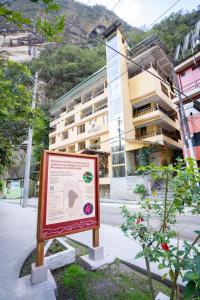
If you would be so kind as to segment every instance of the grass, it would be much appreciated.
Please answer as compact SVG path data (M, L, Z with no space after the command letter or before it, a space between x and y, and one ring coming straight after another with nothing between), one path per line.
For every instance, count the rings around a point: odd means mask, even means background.
M130 300L151 300L148 284L148 280L146 276L136 271L122 263L120 260L116 259L114 263L103 269L93 272L84 269L80 264L80 256L87 254L87 248L67 238L67 243L68 243L77 250L76 263L69 266L66 266L53 271L52 272L57 285L57 299L60 300ZM22 268L20 276L30 275L31 265L35 260L35 251L33 251L26 260ZM170 288L158 281L154 280L153 281L156 296L160 291L168 295L170 294ZM60 246L56 245L53 250L60 250Z
M147 277L120 262L117 259L113 264L101 270L94 272L89 271L84 269L81 265L77 263L62 269L60 275L58 269L56 274L53 274L58 286L58 299L61 300L67 299L80 300L116 300L147 300L151 299L149 290L148 289L148 281ZM156 294L160 291L168 295L170 294L170 289L160 282L154 280L154 285Z

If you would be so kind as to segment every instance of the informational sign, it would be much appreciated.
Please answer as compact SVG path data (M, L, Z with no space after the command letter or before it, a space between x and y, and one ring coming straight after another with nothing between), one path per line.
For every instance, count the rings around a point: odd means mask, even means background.
M19 185L19 182L16 180L12 180L11 183L11 190L13 190L18 189Z
M98 183L98 159L96 156L69 154L60 152L44 151L43 158L40 174L40 190L39 203L38 226L38 240L40 241L77 232L99 228L99 206Z

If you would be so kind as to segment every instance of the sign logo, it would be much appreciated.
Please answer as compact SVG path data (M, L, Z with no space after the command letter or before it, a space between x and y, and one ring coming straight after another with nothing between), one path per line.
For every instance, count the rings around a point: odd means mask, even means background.
M90 215L93 211L93 205L91 203L87 203L84 205L84 209L83 209L85 214L88 215Z
M93 174L89 171L85 172L83 175L83 179L86 183L90 183L93 179Z

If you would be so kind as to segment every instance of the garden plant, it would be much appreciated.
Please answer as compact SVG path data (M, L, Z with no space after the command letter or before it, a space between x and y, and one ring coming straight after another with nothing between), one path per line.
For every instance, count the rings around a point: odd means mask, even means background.
M163 270L163 281L168 275L172 282L170 300L176 299L180 299L179 289L177 282L179 278L186 282L184 290L184 299L200 299L200 249L197 247L200 240L200 230L196 229L193 243L186 240L180 242L179 235L174 229L176 222L176 216L179 214L184 214L186 207L189 208L191 214L196 215L200 214L200 171L192 159L182 160L184 159L178 159L174 167L172 164L161 166L151 165L140 168L140 172L151 176L152 180L161 180L164 187L164 197L161 199L154 197L146 197L142 200L140 205L141 209L139 213L130 213L125 206L121 209L124 221L121 227L124 233L136 240L140 243L142 250L137 254L135 258L139 258L144 257L146 265L146 269L149 281L149 285L152 299L155 299L155 296L150 265L151 261L157 263L159 270ZM153 215L159 216L159 226L153 223ZM169 197L169 191L173 190L173 198Z

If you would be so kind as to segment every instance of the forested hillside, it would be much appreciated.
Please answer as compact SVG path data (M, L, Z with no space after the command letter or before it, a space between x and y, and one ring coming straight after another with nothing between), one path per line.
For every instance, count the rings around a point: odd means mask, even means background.
M39 159L41 150L48 147L48 134L49 122L48 109L52 102L89 76L100 68L105 64L105 47L94 40L91 36L82 34L77 28L81 26L86 32L90 33L99 25L106 27L116 20L117 16L103 6L98 5L92 6L88 6L72 0L57 0L61 7L60 14L66 16L66 22L63 35L63 39L61 43L58 47L46 50L41 54L39 58L32 61L29 66L33 74L35 70L40 70L40 80L46 84L45 89L45 100L37 104L42 109L34 128L34 150L38 161ZM122 20L121 21L124 32L130 45L133 46L151 34L157 34L172 57L177 45L189 31L193 29L195 24L200 18L200 6L191 12L180 11L172 14L155 25L151 28L142 28L132 27ZM42 14L42 10L38 9L38 4L23 0L10 1L15 9L23 13L25 17L30 17ZM1 24L1 27L8 26L5 24ZM74 26L68 22L75 24Z

